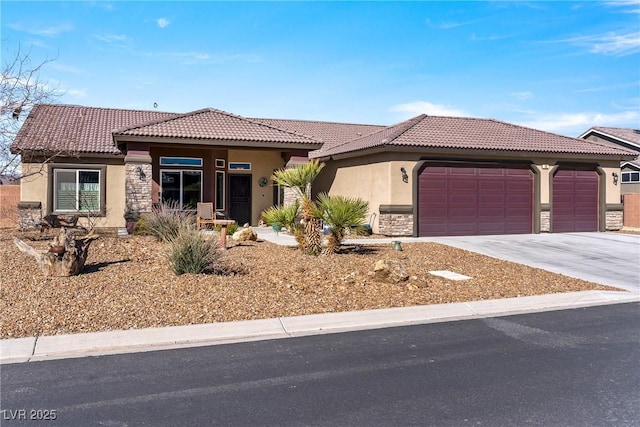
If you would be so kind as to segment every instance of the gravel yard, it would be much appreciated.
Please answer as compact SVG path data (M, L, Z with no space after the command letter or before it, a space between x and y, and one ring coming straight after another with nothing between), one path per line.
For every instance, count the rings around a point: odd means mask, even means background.
M88 261L82 274L68 278L44 278L32 257L18 251L12 240L14 235L36 248L46 249L48 240L38 232L21 233L11 229L1 229L0 234L0 282L1 338L8 338L255 319L308 314L480 300L595 289L613 289L584 281L434 243L403 243L404 252L393 251L390 245L369 245L345 247L342 254L316 257L306 256L295 249L264 242L230 243L221 260L223 269L221 274L175 276L165 256L168 247L150 237L134 236L126 238L104 235L90 246ZM378 283L373 275L374 264L381 259L400 261L410 278L400 283ZM454 281L431 275L432 270L447 270L473 277L465 281Z

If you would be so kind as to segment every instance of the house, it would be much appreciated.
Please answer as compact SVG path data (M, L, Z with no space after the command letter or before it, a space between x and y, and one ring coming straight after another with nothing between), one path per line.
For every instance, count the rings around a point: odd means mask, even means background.
M596 142L609 144L634 150L640 153L640 130L628 128L602 127L592 127L581 135L580 138ZM621 166L620 180L621 186L621 194L640 194L640 161L637 160L633 161L622 161Z
M620 162L635 160L637 154L627 148L562 136L488 119L418 116L394 126L385 126L282 119L248 118L213 109L204 109L184 114L62 105L37 105L30 113L11 148L22 155L21 220L24 227L43 215L85 212L99 217L99 227L121 227L161 201L172 200L182 209L193 209L197 201L212 201L216 209L241 223L257 224L262 210L281 201L282 194L270 179L273 171L304 158L317 158L328 163L314 184L314 190L363 198L370 203L373 231L388 235L452 235L614 230L622 227L621 191L613 178L620 173Z

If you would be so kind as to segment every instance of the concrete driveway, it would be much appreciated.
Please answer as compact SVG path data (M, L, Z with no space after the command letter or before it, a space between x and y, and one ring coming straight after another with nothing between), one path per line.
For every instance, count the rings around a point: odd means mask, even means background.
M636 293L640 293L640 235L613 233L559 233L555 234L444 237L428 238L428 240L446 244L497 258L515 262L602 284L614 286Z

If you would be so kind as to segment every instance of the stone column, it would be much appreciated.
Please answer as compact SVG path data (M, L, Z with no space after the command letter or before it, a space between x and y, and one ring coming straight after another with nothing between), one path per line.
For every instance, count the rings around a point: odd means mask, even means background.
M141 214L152 211L152 171L151 156L148 154L127 154L125 158L125 211L124 215L127 222L127 228L130 233Z

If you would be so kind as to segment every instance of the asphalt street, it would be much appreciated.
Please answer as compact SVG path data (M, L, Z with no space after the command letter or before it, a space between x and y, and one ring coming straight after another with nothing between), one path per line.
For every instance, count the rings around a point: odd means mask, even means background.
M313 425L420 425L449 426L472 425L511 426L533 425L556 426L640 426L640 309L638 302L522 315L266 341L119 355L1 365L2 426L23 425L106 426ZM47 417L55 420L35 420Z

